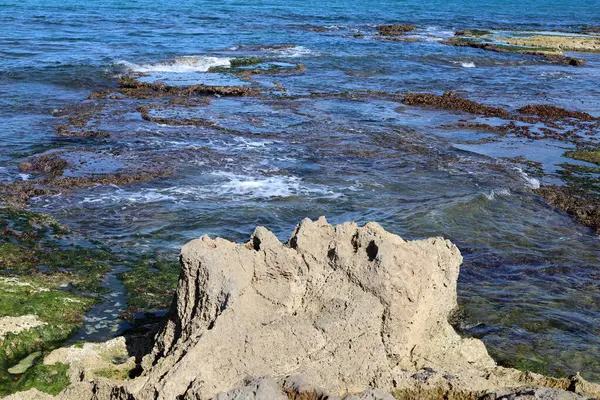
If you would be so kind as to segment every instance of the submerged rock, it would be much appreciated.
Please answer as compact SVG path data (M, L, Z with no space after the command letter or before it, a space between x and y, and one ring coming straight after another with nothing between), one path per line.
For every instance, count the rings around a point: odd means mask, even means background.
M377 32L378 30L379 35L384 36L400 36L412 31L416 30L416 26L411 24L393 24L389 25L382 25L376 26Z
M406 241L373 222L359 228L354 222L333 226L321 217L317 222L306 219L297 226L288 242L284 245L267 229L258 227L247 244L238 244L205 236L184 245L181 255L182 269L176 296L166 323L156 337L153 350L142 360L140 377L123 382L80 374L71 378L77 381L60 395L61 399L167 400L226 400L341 399L351 400L432 399L577 399L600 395L600 386L586 382L578 375L570 379L558 379L496 366L480 340L459 337L447 320L456 308L456 286L462 257L455 245L441 238Z
M444 44L460 47L468 47L502 53L511 53L542 56L548 61L553 63L562 64L573 66L581 66L585 65L585 60L575 57L565 56L562 50L558 48L538 46L533 44L529 45L520 45L507 42L508 38L498 37L492 37L496 42L492 42L482 39L488 36L480 34L476 30L474 35L471 31L457 31L455 36L444 41ZM471 33L469 36L467 33Z
M596 233L600 234L600 200L594 196L582 194L568 187L560 186L545 186L535 190L535 193L539 195L550 205L564 211L571 216L581 224L588 227L592 228Z
M18 169L22 172L29 172L44 173L53 176L57 176L62 175L63 171L69 166L68 162L55 153L52 153L34 157L20 163Z
M494 117L506 119L510 118L510 113L506 110L502 108L488 106L463 98L452 92L446 92L441 96L429 93L408 93L405 97L402 102L407 105L413 106L432 107L439 109L462 111L468 113L481 115L489 117Z

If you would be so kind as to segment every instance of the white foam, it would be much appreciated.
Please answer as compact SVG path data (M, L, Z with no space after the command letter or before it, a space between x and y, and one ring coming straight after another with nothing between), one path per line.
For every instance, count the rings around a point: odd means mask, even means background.
M95 203L152 203L166 201L173 201L177 198L160 193L155 189L148 189L140 192L127 192L123 190L118 190L114 193L110 194L106 194L94 197L85 197L82 201L82 203L94 204Z
M516 169L525 181L525 186L531 189L539 189L541 184L539 180L535 178L531 177L520 168L516 166L515 170Z
M319 185L305 184L301 178L294 176L283 176L279 175L271 176L264 176L240 175L229 172L221 171L216 171L211 174L217 181L206 186L198 187L178 187L167 189L169 194L190 195L196 198L206 199L212 197L230 197L241 200L248 199L259 199L282 198L302 195L315 197L328 198L338 198L340 195Z
M275 53L280 57L294 58L301 57L305 56L318 55L319 53L313 51L303 46L295 46L290 48L270 50Z
M495 200L497 196L501 196L504 197L512 195L509 189L504 188L502 189L494 189L489 193L484 193L484 196L489 200Z
M300 177L292 176L272 175L268 176L255 174L236 174L224 171L216 171L206 175L211 179L205 184L176 186L165 188L149 188L134 192L118 189L111 193L103 193L97 196L89 196L83 199L82 203L93 204L103 204L107 203L120 204L170 202L179 202L213 200L228 198L232 200L262 200L276 198L284 198L296 196L305 196L315 198L339 198L341 194L335 192L324 186L304 182Z
M458 65L459 65L464 68L476 68L476 66L474 62L460 61L452 61L453 64Z
M145 64L138 64L125 61L118 62L118 64L123 66L132 72L145 73L155 73L159 72L176 73L205 72L209 70L209 68L221 66L230 67L230 58L215 57L209 56L185 56L162 62Z

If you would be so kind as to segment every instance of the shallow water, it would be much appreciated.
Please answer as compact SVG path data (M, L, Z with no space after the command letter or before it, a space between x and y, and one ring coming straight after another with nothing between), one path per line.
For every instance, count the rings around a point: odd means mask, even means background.
M377 220L387 229L408 239L442 235L457 243L465 258L459 282L459 301L467 314L464 330L483 339L497 355L519 355L549 367L551 372L572 373L581 370L584 377L600 381L599 237L548 206L530 191L541 183L504 158L522 155L542 163L545 172L553 172L563 160L567 143L516 139L480 144L471 143L491 134L443 127L471 116L411 107L380 97L332 98L307 96L312 92L336 93L354 90L436 92L452 90L484 103L514 109L530 103L548 103L600 115L600 54L586 54L587 66L580 68L551 64L537 57L446 46L439 42L461 28L571 29L600 22L599 1L485 1L474 7L467 1L380 1L376 6L362 2L228 1L212 4L188 1L178 2L41 2L32 0L0 2L0 119L0 182L24 179L16 165L27 156L55 148L78 150L69 157L86 161L74 174L117 171L139 166L169 166L177 171L172 176L130 186L96 186L32 200L32 208L52 214L69 227L106 242L147 252L170 252L174 257L183 243L206 233L245 242L256 225L268 226L284 241L300 218L326 215L330 222ZM205 127L165 126L142 120L135 106L153 102L125 100L107 102L98 125L112 136L106 140L56 137L52 127L62 122L56 111L82 100L94 90L113 87L119 73L148 72L146 79L172 83L247 84L239 79L205 72L211 66L226 65L230 58L257 56L279 64L302 63L308 68L303 74L255 77L262 87L272 88L274 79L288 90L264 97L214 98L209 106L153 110L158 116L201 117L233 132ZM416 42L407 43L376 40L374 25L389 22L417 23ZM283 50L272 45L292 44ZM541 178L542 183L553 183L552 178Z

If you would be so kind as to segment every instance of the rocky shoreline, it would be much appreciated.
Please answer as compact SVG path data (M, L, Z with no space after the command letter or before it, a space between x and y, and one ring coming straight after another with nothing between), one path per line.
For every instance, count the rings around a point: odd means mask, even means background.
M200 254L184 247L184 272L167 324L158 335L152 351L143 357L146 344L158 328L157 316L128 337L97 345L79 343L55 351L83 325L87 313L103 299L107 289L101 285L108 272L125 263L128 270L118 275L127 289L129 306L115 311L114 320L135 322L135 315L167 309L175 290L179 266L159 255L123 255L69 231L48 216L23 210L31 200L68 195L69 191L100 186L125 186L177 176L178 161L186 159L226 157L205 148L132 158L129 164L117 167L111 151L97 151L89 144L117 142L120 134L106 129L106 121L128 113L150 126L196 128L245 138L278 138L279 132L260 134L228 125L227 118L195 115L198 109L207 109L221 98L269 100L283 109L303 100L390 101L398 114L411 110L440 110L462 116L460 121L444 128L490 133L477 143L488 143L512 137L534 141L554 140L564 144L566 161L558 172L549 173L527 158L507 160L510 164L521 165L531 176L560 178L560 185L548 184L527 189L527 194L569 214L574 220L600 234L598 133L600 117L542 102L511 108L450 91L444 93L362 90L292 93L279 81L264 83L259 79L303 75L308 67L300 63L254 57L237 57L226 67L212 67L205 73L238 78L235 85L178 85L147 81L145 73L122 75L113 87L92 92L85 101L52 113L61 123L55 126L56 137L79 141L82 147L53 150L21 157L17 170L30 178L0 185L3 236L0 245L1 288L3 294L0 366L1 395L36 387L54 396L72 384L59 398L83 398L146 399L178 395L185 399L230 399L261 398L318 399L353 395L371 387L358 398L426 398L487 399L539 397L573 399L598 396L598 388L576 375L570 378L552 378L496 366L478 340L459 338L446 322L456 307L456 281L460 262L454 246L440 239L424 241L418 255L410 255L413 277L377 276L383 244L394 254L407 243L372 224L360 229L353 225L331 226L323 221L303 222L285 247L261 228L245 246L205 239ZM274 352L274 359L249 361L240 357L226 359L227 369L210 364L197 371L194 366L211 358L217 341L202 343L220 320L233 331L241 326L220 317L228 308L269 324L276 314L291 331L296 332L297 304L311 304L311 314L304 308L298 331L310 330L309 340L289 333L284 338L293 348L267 345L252 349L255 357ZM530 35L516 39L481 30L463 30L442 44L543 57L548 61L583 67L583 59L564 55L564 51L597 52L598 37L578 39L567 35L558 39ZM204 245L249 250L238 257L265 257L264 263L246 284L275 310L249 309L230 303L233 277L226 282L217 281L219 289L212 299L199 276L227 275L221 260L230 253L216 255L200 268L192 267L207 251ZM407 294L424 284L420 279L440 271L414 269L434 256L448 269L435 286L449 289L440 298L424 289L423 296L430 298L405 330L425 324L427 351L417 352L424 344L407 341L408 333L390 333L375 325L405 318L392 313L394 301L405 295L409 306L416 300ZM375 26L374 40L410 43L419 27L409 23ZM351 314L343 321L331 317L331 326L321 326L316 320L330 305L336 311L355 307L363 317ZM307 349L320 342L333 360L337 349L348 348L344 358L324 369L322 353L316 361ZM335 156L345 152L360 159L380 157L382 149L360 145L360 149L335 149ZM358 292L341 300L328 298L309 285L322 284L320 291L332 293L348 285ZM411 143L406 137L393 139L418 156L432 151L427 143ZM379 319L365 313L352 298L373 296L376 291L379 302L357 301L378 311ZM311 243L328 247L326 257L296 243L304 233ZM378 239L367 242L335 236L348 231ZM328 328L353 333L352 341L341 342ZM405 281L406 287L389 289L385 284L387 278ZM31 390L10 398L51 398ZM330 287L329 279L341 271L340 286ZM357 329L368 325L367 335L344 325L350 319ZM412 349L396 349L389 342L402 343ZM196 352L203 354L184 362L186 354ZM327 272L326 277L314 273L314 265ZM294 48L290 45L274 45L268 50ZM229 332L220 332L218 338L234 339ZM345 257L329 252L338 249L337 239ZM247 266L242 262L238 278L243 277ZM239 374L222 381L225 372ZM385 260L388 271L397 265ZM374 354L381 357L363 365ZM371 346L353 340L371 340ZM378 369L366 372L354 366ZM376 137L374 144L389 140ZM347 253L348 241L355 249ZM175 383L166 382L171 373Z
M256 229L249 242L238 244L205 236L184 246L181 253L181 273L176 295L169 314L145 356L136 358L127 353L125 340L118 338L104 344L59 349L47 356L44 365L68 362L71 384L56 399L134 400L161 399L209 400L334 399L470 399L587 399L600 396L600 385L588 383L578 375L568 378L554 378L497 366L480 340L459 337L447 321L456 309L456 285L462 258L458 249L450 242L441 238L406 241L373 223L360 227L352 223L333 226L321 217L318 221L304 220L296 228L285 245L262 226ZM33 390L10 395L7 400L56 398Z

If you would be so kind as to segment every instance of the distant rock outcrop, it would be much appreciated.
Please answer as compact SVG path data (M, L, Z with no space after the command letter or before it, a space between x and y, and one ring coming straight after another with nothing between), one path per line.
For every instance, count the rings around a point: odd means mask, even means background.
M176 296L166 324L157 336L153 351L143 359L141 377L120 383L100 378L73 384L61 395L63 399L182 400L237 400L334 399L345 396L346 400L433 399L581 399L600 395L600 388L576 376L570 379L558 379L496 366L480 340L459 337L448 322L448 317L457 308L456 287L462 257L456 246L441 237L407 242L373 222L359 228L354 222L333 226L322 217L316 222L306 219L298 225L287 244L283 244L267 229L258 227L246 245L204 236L185 245L181 255L182 272Z

